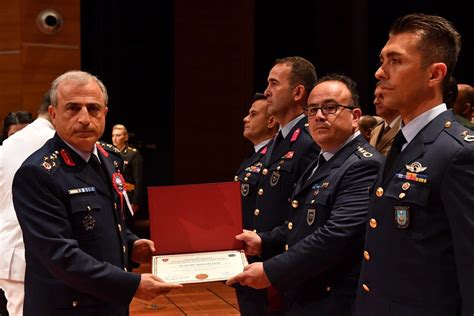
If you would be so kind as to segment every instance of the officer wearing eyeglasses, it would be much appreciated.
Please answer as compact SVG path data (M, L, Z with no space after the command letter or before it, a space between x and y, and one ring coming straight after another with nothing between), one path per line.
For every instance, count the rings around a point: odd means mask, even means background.
M284 295L286 314L291 315L350 315L352 311L360 268L364 237L369 191L375 180L383 158L367 141L358 130L358 120L362 114L359 105L359 98L355 82L345 75L333 74L322 78L311 92L305 112L308 118L309 131L313 139L321 148L321 154L307 169L299 179L291 195L288 222L270 232L257 234L253 232L247 231L237 236L238 240L244 240L247 254L263 254L283 244L287 251L261 263L253 263L246 267L245 271L229 280L228 284L238 283L257 288L263 288L273 285Z

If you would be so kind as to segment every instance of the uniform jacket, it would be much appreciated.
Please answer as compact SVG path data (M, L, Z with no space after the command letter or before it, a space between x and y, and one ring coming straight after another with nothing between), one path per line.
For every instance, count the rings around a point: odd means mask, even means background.
M124 165L123 176L127 184L127 193L130 199L130 204L140 205L141 200L143 193L143 188L144 184L143 179L143 159L141 153L136 149L128 146L127 145L121 153L124 161Z
M239 181L241 188L242 218L243 229L254 230L254 214L256 198L258 192L257 183L263 168L263 164L268 148L268 144L261 148L258 152L254 152L251 156L242 163L237 171L234 181ZM264 315L269 312L267 289L255 289L244 286L236 285L235 288L239 306L239 310L242 316ZM261 261L258 257L248 257L249 262Z
M25 159L38 149L49 139L53 137L55 131L51 123L47 120L43 118L39 118L4 141L0 149L0 248L2 251L0 258L0 279L8 279L22 282L24 280L25 268L24 247L21 229L18 222L12 199L12 184L15 173Z
M376 126L371 133L370 140L370 144L378 150L382 155L386 157L391 146L394 138L400 128L401 119L399 115L398 117L394 119L393 126L386 134L382 135L384 127L384 122Z
M386 179L382 179L382 172L378 176L375 189L371 194L365 249L366 254L361 273L356 306L357 315L363 316L386 315L421 316L474 315L474 149L472 132L459 124L451 111L444 111L421 130L402 152Z
M270 231L274 228L281 225L287 220L289 213L289 198L301 174L305 171L309 164L315 160L319 153L320 149L314 142L305 126L307 119L306 117L299 121L277 147L274 148L268 161L268 163L264 163L261 171L261 175L256 182L257 192L253 220L253 228L258 232ZM284 248L276 249L274 253L267 253L268 256L283 252Z
M16 212L23 232L26 259L25 294L24 315L127 315L129 305L140 282L139 274L125 272L129 259L129 249L138 238L126 229L123 216L126 210L123 199L119 193L124 188L120 173L123 166L120 154L110 145L97 145L99 157L106 169L111 182L108 187L94 170L56 135L24 162L15 176L13 184L13 199Z
M257 187L256 185L261 174L264 159L268 148L268 144L256 152L255 152L241 164L233 181L239 181L241 185L242 220L243 228L249 230L253 230L254 212L257 193Z
M295 315L319 315L349 315L356 291L359 274L369 195L368 190L373 184L383 160L382 156L360 135L343 147L328 161L319 167L313 175L309 177L316 164L312 164L298 182L291 196L291 204L288 223L271 232L261 234L264 252L278 244L286 243L286 252L264 262L264 269L270 281L288 300L290 314Z

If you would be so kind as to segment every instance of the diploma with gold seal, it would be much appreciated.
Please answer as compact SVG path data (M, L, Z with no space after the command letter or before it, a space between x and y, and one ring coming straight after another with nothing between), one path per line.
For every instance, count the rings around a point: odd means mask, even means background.
M184 284L205 282L222 281L226 280L242 271L247 262L246 256L242 250L232 250L228 251L206 252L197 253L153 256L152 269L153 274L167 282Z

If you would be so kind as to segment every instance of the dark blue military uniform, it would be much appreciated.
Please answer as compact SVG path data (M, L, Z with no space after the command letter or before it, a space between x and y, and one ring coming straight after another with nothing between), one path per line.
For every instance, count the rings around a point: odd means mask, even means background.
M243 199L244 223L244 228L258 232L270 231L275 227L283 224L287 220L289 205L288 199L298 179L308 166L318 156L319 148L314 142L306 128L307 120L305 116L293 127L285 138L276 146L272 147L273 140L267 146L259 158L251 163L248 172L240 173L238 177L241 182L241 195L246 194L248 184L248 195ZM258 290L247 287L243 288L237 285L236 290L242 315L261 315L269 312L280 304L280 298L274 289ZM282 246L266 254L268 258L285 250ZM249 262L255 262L267 258L263 257L249 257ZM267 298L270 298L270 307L267 306ZM240 179L242 174L244 178Z
M402 152L391 171L385 179L379 174L374 191L371 195L364 258L357 295L356 314L361 316L390 315L419 316L474 315L474 152L472 132L459 124L451 111L444 111L421 130Z
M317 157L320 150L311 137L305 125L307 124L307 119L305 116L295 125L281 143L272 150L270 158L264 164L256 185L257 191L255 207L253 213L253 228L257 233L262 232L271 231L272 229L285 223L288 218L290 205L289 200L292 191L293 191L297 181L306 169ZM265 259L284 251L284 247L276 249L274 252L269 252L261 258Z
M143 190L143 159L141 153L137 149L127 146L121 152L122 157L124 161L124 165L123 176L127 184L127 193L131 204L140 205L142 200Z
M13 186L13 200L25 242L26 267L24 315L128 315L128 306L140 282L139 274L125 272L129 261L129 249L138 238L129 232L124 225L124 217L127 207L122 196L123 180L120 173L123 167L121 155L110 145L98 145L98 154L110 180L110 184L106 185L92 168L56 135L26 160L15 175Z
M264 269L270 281L285 297L288 313L292 315L350 315L353 307L358 280L369 196L368 190L374 183L383 158L360 134L338 151L330 160L318 167L315 173L311 174L317 162L311 165L300 179L291 196L289 222L269 233L260 233L264 253L270 249L284 245L287 251L264 262Z
M240 166L233 181L239 181L241 185L242 220L244 229L250 230L254 230L253 221L253 213L255 209L255 204L257 193L257 189L256 185L263 169L263 161L268 149L268 144L244 161ZM268 312L267 301L267 293L266 289L260 290L238 285L235 285L236 293L239 304L241 315L264 315ZM249 262L253 262L258 261L258 257L248 257Z
M267 152L268 144L263 147L257 152L255 152L241 164L234 178L234 181L239 181L241 185L242 220L243 228L249 230L254 230L254 214L257 191L257 183L263 169L263 160Z

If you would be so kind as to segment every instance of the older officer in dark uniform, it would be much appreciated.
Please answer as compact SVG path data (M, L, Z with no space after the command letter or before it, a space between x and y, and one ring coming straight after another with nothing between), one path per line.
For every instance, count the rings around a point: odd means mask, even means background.
M143 193L143 159L141 153L135 148L128 146L128 138L129 140L128 132L125 126L121 124L115 124L112 129L112 142L115 147L118 148L124 161L124 165L123 176L126 183L126 191L131 203L134 215L138 211Z
M364 258L356 304L356 314L361 316L390 315L419 316L474 315L474 149L472 132L459 124L443 102L443 87L454 69L460 48L460 36L451 23L442 17L419 14L411 14L397 19L391 27L388 40L380 54L381 65L375 73L384 94L385 106L399 110L403 124L393 143L383 172L379 173L374 190L371 194Z
M144 299L150 299L181 285L167 284L150 274L141 275L125 271L129 261L141 262L149 261L154 248L153 241L139 239L125 227L124 218L127 207L122 171L123 163L119 153L110 145L96 142L103 133L107 108L107 93L105 87L96 77L84 72L72 71L61 75L52 83L50 115L57 131L56 135L26 160L15 175L13 186L14 205L24 237L26 262L24 315L127 315L129 303L134 296Z
M276 228L272 232L257 234L248 231L236 237L245 242L250 253L265 253L275 247L286 246L286 252L263 262L249 265L244 272L231 279L229 283L237 282L257 288L267 287L271 284L275 286L284 294L288 315L350 315L353 308L358 279L369 195L368 190L373 184L383 159L381 155L370 145L358 130L358 121L361 115L358 94L354 83L350 78L340 75L330 75L321 79L311 93L306 111L309 118L309 126L312 137L321 146L321 154L300 178L291 196L288 224Z
M244 126L243 136L253 143L254 147L254 151L252 155L241 164L234 179L236 181L240 181L241 185L242 216L244 229L253 230L253 220L257 190L256 184L260 176L264 158L268 148L268 144L276 133L278 129L278 124L273 116L268 114L266 98L262 93L256 93L248 114L243 118ZM258 290L247 287L235 287L241 315L264 315L267 311L267 290ZM258 261L258 258L248 257L249 262Z

